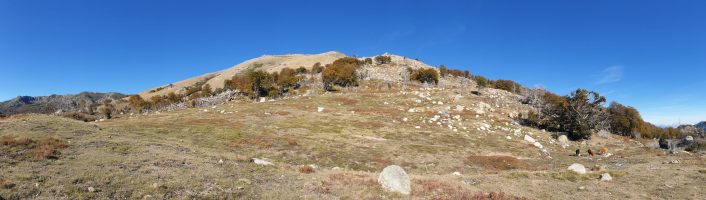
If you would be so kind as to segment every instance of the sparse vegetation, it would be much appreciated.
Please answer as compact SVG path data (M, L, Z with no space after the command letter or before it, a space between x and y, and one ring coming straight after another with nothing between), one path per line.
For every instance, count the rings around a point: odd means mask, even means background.
M411 80L418 81L422 83L434 84L438 84L439 78L439 76L436 70L429 68L425 69L422 69L412 70L410 77Z
M23 156L28 156L37 160L46 159L57 159L60 154L61 154L61 150L67 147L67 145L65 141L53 138L43 138L38 141L33 140L28 138L17 138L16 136L6 135L0 138L0 142L3 146L10 147L10 149L3 149L3 151L8 151L17 152L12 157ZM31 155L25 155L29 153Z

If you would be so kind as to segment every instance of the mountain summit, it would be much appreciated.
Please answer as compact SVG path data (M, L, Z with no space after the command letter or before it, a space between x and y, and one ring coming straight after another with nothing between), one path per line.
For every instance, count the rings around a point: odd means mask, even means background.
M264 55L257 58L251 59L223 70L217 72L209 73L195 77L146 90L139 93L142 98L148 99L153 96L158 95L165 95L171 92L178 94L185 92L187 88L200 82L206 82L203 84L208 84L214 89L224 88L224 81L244 71L257 69L269 72L275 72L287 67L292 68L303 67L310 69L316 63L323 65L329 64L340 58L346 57L345 54L335 51L330 51L319 54L297 54L275 55Z

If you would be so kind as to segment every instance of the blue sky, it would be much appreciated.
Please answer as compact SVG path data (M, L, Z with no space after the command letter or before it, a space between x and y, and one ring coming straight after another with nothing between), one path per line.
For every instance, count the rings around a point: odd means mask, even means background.
M568 0L544 1L315 1L170 1L165 0L73 1L0 0L0 101L20 95L41 95L75 93L83 91L110 91L133 93L155 86L222 69L263 54L314 53L336 50L351 55L368 56L388 52L420 59L431 65L444 64L449 67L463 69L495 79L511 79L528 86L541 86L562 95L580 87L598 91L612 100L638 108L646 120L661 125L706 121L706 1L617 1L613 0L579 1Z

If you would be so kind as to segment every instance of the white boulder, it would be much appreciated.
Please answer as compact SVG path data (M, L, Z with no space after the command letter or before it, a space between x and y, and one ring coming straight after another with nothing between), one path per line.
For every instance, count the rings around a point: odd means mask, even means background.
M608 173L603 173L600 177L600 181L611 181L612 179L611 175Z
M383 170L380 174L378 179L378 183L386 190L394 192L398 192L405 195L409 195L411 191L411 183L409 177L402 167L395 165L390 165L383 169Z
M577 163L575 163L571 165L566 169L572 171L578 174L584 174L586 173L586 169L584 165Z

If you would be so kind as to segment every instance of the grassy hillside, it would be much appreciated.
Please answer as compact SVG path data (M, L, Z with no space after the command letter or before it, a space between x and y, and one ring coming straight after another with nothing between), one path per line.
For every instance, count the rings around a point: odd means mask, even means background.
M409 199L484 199L493 191L496 196L547 199L704 199L706 179L706 158L702 155L666 155L661 151L640 146L653 141L635 141L615 136L607 138L596 137L587 143L591 148L607 147L612 156L582 157L569 156L577 148L586 149L579 143L571 141L565 150L547 132L518 125L509 117L527 110L513 94L493 89L483 89L479 97L463 89L426 89L413 87L401 91L365 89L369 85L362 85L359 90L313 96L298 96L260 103L233 101L221 106L196 108L146 115L119 115L113 119L95 123L88 123L46 115L19 115L0 120L0 161L0 196L7 199L114 199L193 199ZM384 191L377 182L378 173L387 165L401 165L412 177L412 195L406 196ZM589 168L599 164L603 170L580 175L565 171L571 163L581 163ZM525 134L542 143L545 152L523 140ZM605 171L613 176L613 182L600 182L597 177ZM252 158L268 160L274 165L264 166L250 162ZM55 143L64 145L45 144L48 138L56 139ZM680 164L662 164L676 159Z

